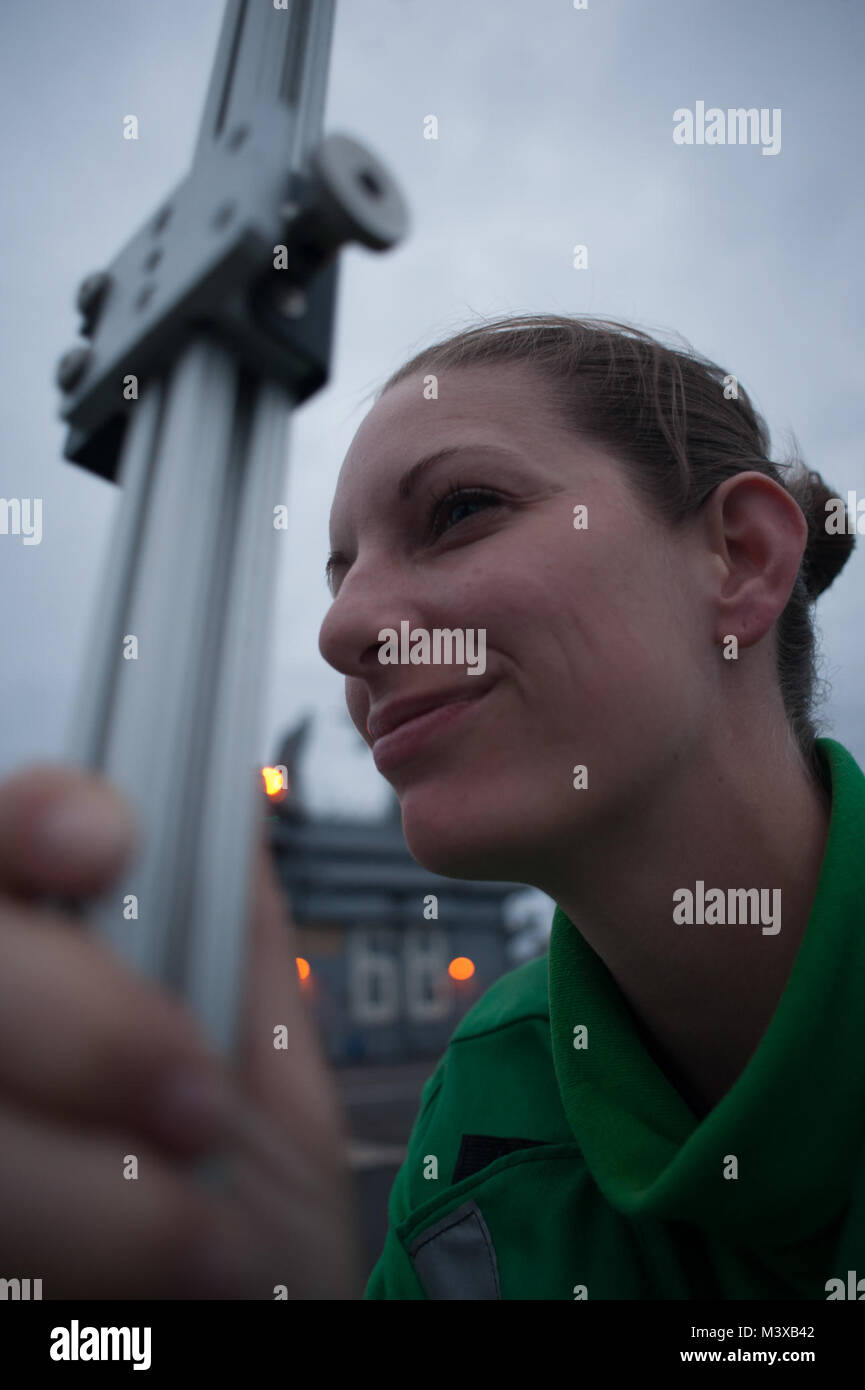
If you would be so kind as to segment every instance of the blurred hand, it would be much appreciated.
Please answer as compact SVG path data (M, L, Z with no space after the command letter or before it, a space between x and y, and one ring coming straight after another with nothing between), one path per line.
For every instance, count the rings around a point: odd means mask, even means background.
M338 1098L300 994L292 929L262 832L257 853L257 890L251 918L241 1057L237 1066L216 1056L180 1000L137 975L74 918L42 905L48 896L98 896L117 881L137 846L133 813L116 789L89 772L54 765L29 768L0 783L0 1262L4 1278L42 1278L44 1298L238 1298L341 1299L362 1297L345 1136ZM197 1174L200 1163L229 1180L206 1185ZM288 1048L274 1048L274 1028L287 1028ZM129 1155L137 1159L137 1178L128 1177Z

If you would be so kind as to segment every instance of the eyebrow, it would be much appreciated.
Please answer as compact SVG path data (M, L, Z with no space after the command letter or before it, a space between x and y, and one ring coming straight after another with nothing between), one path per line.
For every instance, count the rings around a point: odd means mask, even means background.
M505 447L486 444L461 444L442 448L422 457L413 464L399 480L396 491L398 499L403 503L410 500L423 473L441 460L465 453L480 454L490 454L518 458L516 452ZM325 580L330 590L332 581L332 570L338 566L350 564L348 558L342 551L334 550L329 554L325 566Z

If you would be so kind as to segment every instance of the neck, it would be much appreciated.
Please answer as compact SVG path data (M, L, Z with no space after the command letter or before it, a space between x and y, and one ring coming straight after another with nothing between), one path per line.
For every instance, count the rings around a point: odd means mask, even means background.
M649 804L632 816L619 817L614 834L605 833L602 844L583 842L575 860L573 843L560 861L563 872L539 886L552 895L610 971L628 1003L646 1048L699 1118L713 1108L739 1076L762 1037L783 992L808 923L826 843L830 809L828 795L814 781L789 741L773 739L755 725L749 738L721 739ZM674 922L674 891L685 887L693 893L699 880L709 889L754 888L780 891L781 930L764 935L760 922L691 925Z

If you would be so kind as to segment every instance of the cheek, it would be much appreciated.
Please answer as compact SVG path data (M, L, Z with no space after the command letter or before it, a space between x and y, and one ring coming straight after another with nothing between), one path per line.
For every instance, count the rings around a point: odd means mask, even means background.
M649 698L663 705L668 696L673 702L689 658L690 636L681 596L672 595L666 577L645 553L645 543L636 535L625 545L620 537L598 535L578 559L570 558L549 578L543 594L536 585L523 594L523 615L535 623L526 625L528 649L536 652L551 696L561 678L570 683L577 707L597 725L619 726L631 720Z

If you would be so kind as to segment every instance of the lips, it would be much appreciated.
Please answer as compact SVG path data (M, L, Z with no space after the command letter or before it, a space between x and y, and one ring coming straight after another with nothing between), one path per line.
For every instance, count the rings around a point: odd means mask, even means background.
M485 684L478 689L468 688L464 685L445 691L431 692L425 695L387 702L379 708L373 706L368 717L367 728L373 743L406 722L432 710L456 702L478 698L487 692L489 685Z

